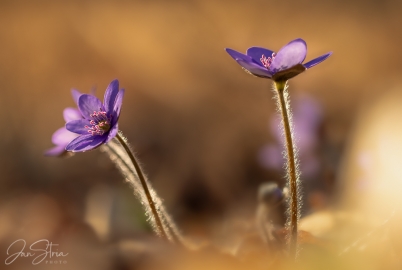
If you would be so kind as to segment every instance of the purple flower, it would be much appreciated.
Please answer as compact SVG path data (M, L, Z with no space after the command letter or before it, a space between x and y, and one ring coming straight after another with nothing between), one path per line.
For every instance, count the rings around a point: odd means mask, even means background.
M96 96L84 94L79 97L78 102L78 107L84 119L69 121L66 125L66 129L72 132L79 134L79 136L69 143L66 147L66 151L81 152L91 150L98 147L102 144L108 142L115 137L118 131L118 122L124 94L124 89L119 90L119 84L118 80L114 80L109 85L106 90L103 104Z
M45 152L45 156L60 156L66 153L65 147L74 139L79 136L78 135L69 131L64 127L57 129L52 136L52 141L55 146ZM81 119L83 118L79 110L75 108L66 108L63 112L63 116L66 123L70 121ZM78 98L82 95L78 90L72 89L72 94L74 101L78 107Z
M318 64L328 58L333 53L330 52L314 59L304 64L301 63L305 60L307 52L307 46L305 41L301 39L295 39L280 49L278 53L272 51L261 47L252 47L248 49L246 55L228 48L226 50L232 58L234 58L242 67L246 72L255 76L263 78L271 79L275 81L285 81L294 77L308 69Z

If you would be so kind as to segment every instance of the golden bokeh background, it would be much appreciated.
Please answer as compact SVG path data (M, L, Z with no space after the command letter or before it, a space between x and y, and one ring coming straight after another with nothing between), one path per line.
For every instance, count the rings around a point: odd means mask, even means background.
M47 238L69 254L67 264L57 266L63 269L157 269L172 257L174 269L186 269L202 259L177 255L160 259L165 247L155 240L138 203L123 178L104 154L97 150L62 159L45 157L43 152L52 146L50 139L53 132L63 125L62 109L74 105L70 92L72 87L88 93L94 86L100 99L108 85L115 77L126 90L119 126L133 147L148 177L185 234L200 241L231 243L254 221L258 186L270 180L284 187L283 170L266 159L272 157L267 149L279 149L281 145L275 134L275 104L270 81L248 76L223 50L228 47L243 52L252 45L276 50L295 38L303 38L308 44L307 61L332 50L334 54L326 61L290 81L290 93L296 118L298 104L307 104L307 109L314 105L318 118L308 134L311 148L300 154L304 192L303 225L306 231L327 241L335 241L337 250L373 231L377 232L384 222L398 220L402 175L400 171L402 143L401 129L402 53L402 1L317 1L212 1L208 0L174 1L42 1L2 0L0 4L0 126L0 259L6 260L8 246L17 239L25 239L28 243ZM232 263L220 258L204 261L201 268L234 269ZM0 264L0 269L27 269L32 266L29 259L21 258L9 265ZM388 255L401 253L398 240L393 250L390 244L381 242ZM382 261L373 255L368 269L375 269ZM387 262L397 269L400 264L387 256ZM160 261L141 258L141 253L157 257ZM393 235L396 240L402 236L398 231L387 228ZM56 266L42 263L39 269L52 269ZM309 113L299 121L309 123ZM375 249L368 247L368 255ZM207 258L216 258L208 252Z

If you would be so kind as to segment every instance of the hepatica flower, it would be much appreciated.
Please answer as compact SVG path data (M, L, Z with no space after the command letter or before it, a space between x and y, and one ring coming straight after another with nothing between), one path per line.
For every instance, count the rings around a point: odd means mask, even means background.
M119 90L119 84L118 80L114 80L109 85L106 90L103 104L96 96L85 94L81 95L78 100L78 107L83 119L81 119L70 121L66 124L66 129L80 135L65 146L67 151L80 152L91 150L103 144L108 142L115 137L118 131L118 120L120 113L124 93L124 89Z
M57 130L52 136L52 141L55 146L45 152L45 155L50 156L60 156L66 153L65 147L74 139L80 135L73 133L69 131L64 127ZM63 114L64 119L66 123L74 120L78 120L83 118L79 110L75 108L69 108L64 109ZM72 94L74 101L78 107L78 98L82 95L78 90L72 89Z
M304 64L302 64L305 59L307 52L307 47L306 42L302 39L295 39L280 49L278 53L276 53L268 49L257 47L252 47L247 50L246 54L243 54L231 49L227 48L226 49L230 56L238 62L246 72L255 76L263 78L271 79L275 81L286 81L294 77L308 69L320 63L329 57L332 53L331 51Z

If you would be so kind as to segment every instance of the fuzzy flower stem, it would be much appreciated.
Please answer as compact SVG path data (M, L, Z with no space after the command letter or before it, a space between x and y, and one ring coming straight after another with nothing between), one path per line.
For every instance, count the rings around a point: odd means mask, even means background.
M122 137L120 133L119 132L116 136L116 137L127 153L129 157L133 164L145 193L147 199L153 215L155 220L158 231L159 231L163 238L168 239L167 235L163 227L161 220L159 216L150 192L146 183L146 181L143 173L130 148L123 137Z
M298 177L296 161L296 156L293 142L292 137L291 120L291 116L290 105L287 99L286 85L287 81L275 81L274 84L278 97L278 106L280 110L282 118L283 128L287 153L286 157L287 159L287 176L288 184L290 191L288 228L289 233L288 237L289 245L289 255L296 259L297 253L298 222L299 218L298 192L297 187Z

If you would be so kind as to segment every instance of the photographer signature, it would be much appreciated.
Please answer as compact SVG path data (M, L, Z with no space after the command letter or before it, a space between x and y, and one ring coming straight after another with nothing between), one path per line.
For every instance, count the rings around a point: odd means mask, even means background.
M57 248L58 244L54 244L46 239L39 240L33 243L29 247L29 251L25 251L26 243L25 239L18 239L9 246L7 250L7 255L11 255L5 259L5 264L7 265L11 264L18 258L34 257L32 261L32 265L36 265L47 259L58 257L66 257L69 253L58 252L57 249L53 252L53 248ZM12 254L9 253L11 248L19 250L19 251ZM44 246L46 248L40 248Z

